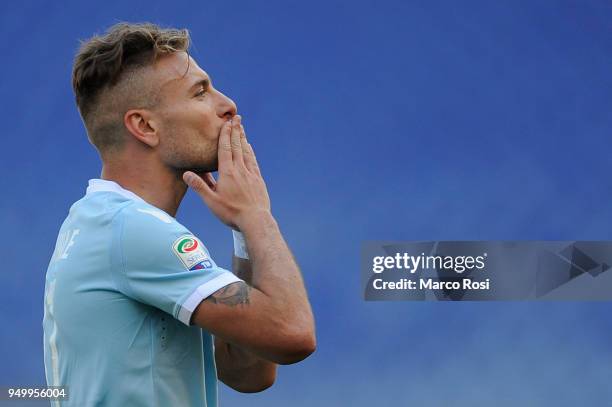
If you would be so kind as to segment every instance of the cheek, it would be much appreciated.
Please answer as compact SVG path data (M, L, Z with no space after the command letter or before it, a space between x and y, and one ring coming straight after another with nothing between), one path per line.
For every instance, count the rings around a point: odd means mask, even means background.
M209 109L204 109L194 117L194 124L199 130L204 135L208 138L215 137L218 135L216 131L216 125L219 120L214 112Z
M216 155L221 121L211 107L204 101L199 101L198 103L182 105L182 109L175 108L165 113L160 128L162 154L166 156L197 157Z
M209 143L218 139L219 133L216 122L207 115L200 114L186 118L182 121L175 124L173 133L175 133L177 137L191 143L195 141Z

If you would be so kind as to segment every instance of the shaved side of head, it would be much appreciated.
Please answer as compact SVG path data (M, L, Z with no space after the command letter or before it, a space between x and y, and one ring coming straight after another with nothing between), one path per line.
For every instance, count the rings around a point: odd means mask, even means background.
M78 108L90 141L97 149L103 158L122 148L125 143L128 133L123 121L124 114L131 109L154 109L160 102L160 91L162 86L154 68L155 62L162 56L175 52L188 51L190 40L188 30L164 29L152 23L126 23L122 22L110 27L104 35L94 37L83 42L75 58L72 75L72 83Z

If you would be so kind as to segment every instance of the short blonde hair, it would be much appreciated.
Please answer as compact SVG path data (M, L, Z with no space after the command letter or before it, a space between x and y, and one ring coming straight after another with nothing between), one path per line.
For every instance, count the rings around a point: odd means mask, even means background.
M104 35L96 35L85 41L81 41L80 47L75 57L72 72L72 84L78 109L87 131L89 140L101 153L109 148L121 146L124 140L123 114L130 108L149 108L158 104L156 85L143 78L144 69L153 65L159 56L180 51L188 52L190 37L187 29L162 28L152 23L134 23L120 22L110 27Z

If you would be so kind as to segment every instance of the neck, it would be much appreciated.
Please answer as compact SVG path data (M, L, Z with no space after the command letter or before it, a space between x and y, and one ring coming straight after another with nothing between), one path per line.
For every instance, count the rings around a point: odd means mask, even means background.
M131 161L123 160L120 162L105 162L102 169L101 178L107 180L113 181L120 185L121 187L134 193L148 203L164 211L175 218L179 206L188 188L182 179L182 174L178 174L162 164L156 161L143 163L137 160Z

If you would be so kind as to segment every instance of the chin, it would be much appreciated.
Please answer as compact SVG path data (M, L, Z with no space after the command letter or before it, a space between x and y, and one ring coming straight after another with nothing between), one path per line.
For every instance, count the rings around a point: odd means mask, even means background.
M218 160L215 158L214 162L211 162L207 164L205 164L194 166L191 167L186 169L194 172L198 174L201 174L209 172L213 172L218 171Z
M215 167L209 167L205 168L199 168L191 169L189 170L199 175L202 175L206 173L216 172L218 169Z
M191 171L202 176L204 173L208 173L218 171L218 158L214 156L214 159L208 162L193 162L185 161L181 163L176 163L172 166L177 173L181 175L186 171Z

